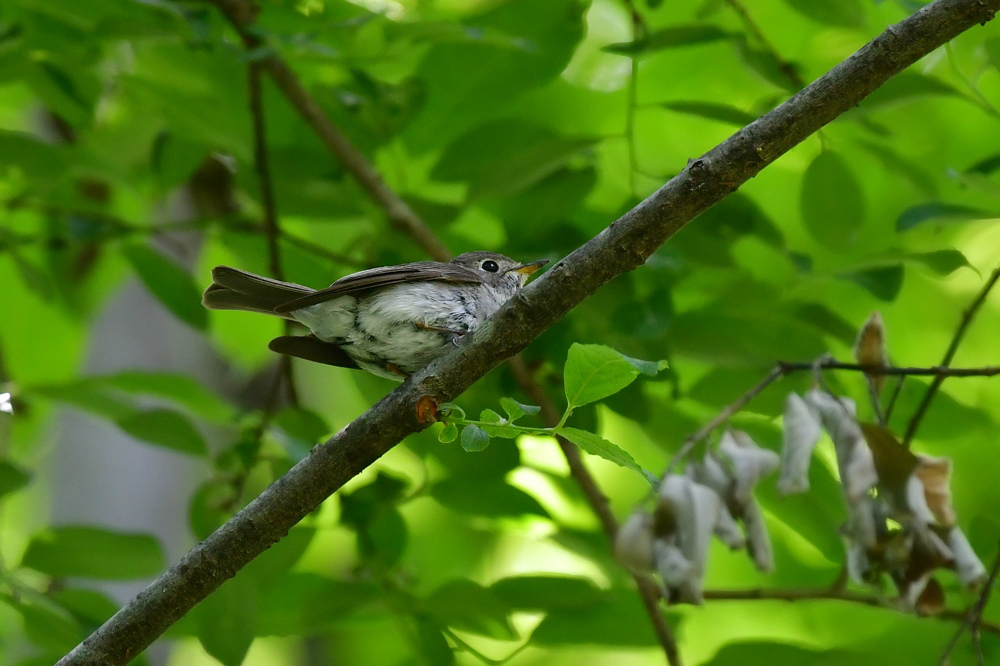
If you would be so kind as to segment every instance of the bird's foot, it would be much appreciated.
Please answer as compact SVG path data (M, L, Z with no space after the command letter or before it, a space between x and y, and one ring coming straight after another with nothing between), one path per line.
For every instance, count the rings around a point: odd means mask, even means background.
M437 332L450 335L452 344L457 346L466 333L466 331L457 330L444 327L433 326L419 322L417 322L416 327L421 330Z

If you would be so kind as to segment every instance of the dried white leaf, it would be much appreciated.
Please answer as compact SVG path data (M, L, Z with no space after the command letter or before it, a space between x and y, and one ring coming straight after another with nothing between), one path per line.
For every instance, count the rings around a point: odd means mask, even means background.
M707 452L703 461L689 464L686 469L686 473L698 483L713 489L720 497L725 498L729 495L735 481L730 473L711 452Z
M818 412L824 426L834 442L842 484L849 502L853 502L870 491L878 481L878 477L871 451L856 420L856 406L852 400L814 389L806 395L806 402Z
M927 503L925 493L925 488L920 478L914 472L907 480L905 488L905 497L907 507L912 514L914 519L923 526L927 526L935 521L935 517Z
M867 553L867 548L861 543L850 537L844 537L846 556L846 566L849 577L855 582L861 584L866 583L871 566Z
M900 598L905 609L912 612L916 610L917 602L931 578L933 570L929 570L912 582L900 589Z
M726 506L722 505L719 512L719 517L714 530L714 534L732 550L738 550L746 547L746 539L738 524Z
M849 519L847 527L847 531L851 538L865 547L870 548L875 546L878 534L877 525L879 520L876 501L865 495L848 504ZM884 523L884 516L882 522Z
M617 561L634 572L640 573L653 570L654 566L653 543L653 516L644 511L640 510L633 513L619 529L615 539L614 554Z
M784 427L782 451L781 471L777 489L782 495L805 492L809 489L808 472L813 451L822 434L822 427L817 413L798 394L790 393L786 401L783 423Z
M774 564L772 547L763 514L755 500L751 499L743 507L742 519L746 528L747 548L754 561L756 566L760 571L769 572L773 570Z
M775 471L780 466L780 458L775 452L759 447L746 432L728 430L720 440L719 451L727 458L730 463L735 483L733 490L733 499L741 505L751 500L753 489L763 477Z
M687 559L679 547L663 539L657 539L654 545L654 555L657 569L662 577L667 593L667 602L681 602L699 604L703 603L702 588L702 574L698 572L696 566Z
M956 526L951 529L948 535L948 545L953 553L956 573L962 582L968 587L973 588L985 582L987 578L987 572L984 566L972 548L962 530Z
M685 476L670 475L663 480L659 492L660 505L674 517L678 546L700 577L705 570L706 566L711 537L718 519L722 501L712 489L697 483Z

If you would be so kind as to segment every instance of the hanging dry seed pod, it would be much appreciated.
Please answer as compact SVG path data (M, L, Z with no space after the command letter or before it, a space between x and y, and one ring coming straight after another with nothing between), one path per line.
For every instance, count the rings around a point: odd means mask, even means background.
M717 522L722 500L712 489L697 483L685 476L671 475L664 479L660 486L654 531L658 541L675 546L692 567L682 579L675 578L678 567L671 568L672 580L668 581L666 575L661 571L668 588L676 588L678 601L701 604L701 582L707 567L709 544ZM672 525L676 543L662 539L658 529L660 525ZM666 561L674 565L678 560L672 553L654 544L654 553L661 552L672 556ZM661 556L657 556L657 567L662 568Z
M780 457L772 451L760 447L744 431L729 431L725 433L720 442L719 451L729 462L734 481L733 490L733 500L740 505L751 500L753 489L763 477L777 470L780 464Z
M645 511L637 510L629 518L619 529L615 538L614 553L616 560L632 571L638 573L652 570L654 565L653 546L653 517Z
M784 428L782 450L781 471L777 490L783 495L805 492L809 489L808 472L813 451L822 435L822 427L818 415L801 397L794 393L790 393L786 401L783 424Z
M862 366L887 367L889 363L884 326L880 313L875 311L861 328L854 350L854 355L857 363ZM878 372L865 373L867 377L874 387L876 394L880 392L885 380L885 375Z

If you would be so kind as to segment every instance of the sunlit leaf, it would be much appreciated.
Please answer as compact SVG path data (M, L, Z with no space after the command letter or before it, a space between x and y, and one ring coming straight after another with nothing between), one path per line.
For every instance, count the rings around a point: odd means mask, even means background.
M647 474L628 452L614 444L591 432L568 427L559 429L558 433L588 453L605 459L618 465L636 471L649 482L653 482Z
M581 406L602 399L620 391L633 382L640 373L654 374L662 368L658 363L629 358L608 347L600 345L586 345L575 343L570 348L564 370L564 386L568 404L574 407Z

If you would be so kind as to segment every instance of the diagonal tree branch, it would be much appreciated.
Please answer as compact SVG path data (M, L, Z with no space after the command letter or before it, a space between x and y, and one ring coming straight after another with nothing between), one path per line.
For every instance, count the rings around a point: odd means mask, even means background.
M429 426L435 405L454 398L509 356L518 352L593 292L619 274L641 266L650 254L692 219L730 193L798 143L858 103L895 74L965 30L990 20L1000 8L1000 0L937 0L881 34L835 68L771 112L746 127L687 167L651 196L564 259L512 299L467 341L413 376L308 456L159 578L58 663L63 664L122 664L133 658L187 611L276 541L331 494L409 434Z

